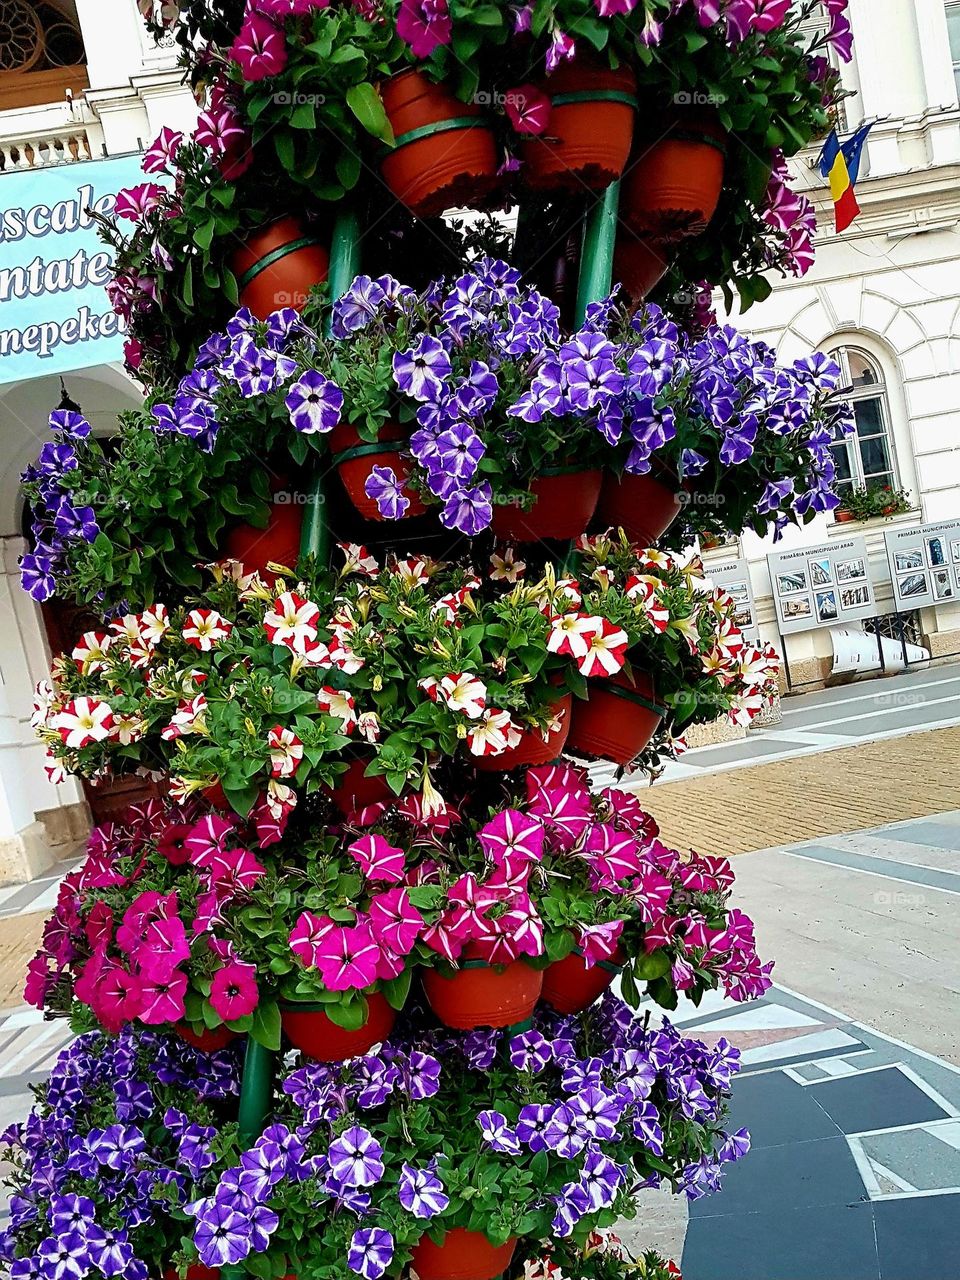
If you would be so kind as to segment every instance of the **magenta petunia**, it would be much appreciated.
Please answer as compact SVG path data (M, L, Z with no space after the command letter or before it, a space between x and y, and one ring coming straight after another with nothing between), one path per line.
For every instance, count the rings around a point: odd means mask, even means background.
M363 837L349 846L347 852L358 863L367 879L374 881L399 883L404 879L405 855L403 850L393 846L382 836L372 834Z
M541 135L548 129L552 108L551 98L535 85L529 83L525 83L507 90L504 100L504 109L514 131L520 134Z
M381 950L368 923L359 922L353 927L336 926L327 932L315 949L314 962L322 977L325 985L332 991L363 990L375 981Z
M368 912L369 924L375 939L380 946L387 948L398 957L407 955L412 949L424 927L424 921L419 911L412 904L405 888L393 888L375 896L371 901Z
M256 978L256 969L254 965L233 961L217 971L212 981L209 1000L211 1007L225 1023L245 1016L253 1012L260 1000Z
M317 948L327 934L336 927L334 921L328 916L318 916L311 912L305 910L299 917L289 936L290 947L306 967L314 967Z
M397 33L410 47L416 58L427 58L438 47L449 44L452 36L452 24L446 0L401 0L400 10L397 21Z
M536 817L529 816L513 808L499 813L480 830L479 839L486 855L499 865L507 858L537 862L542 861L545 837L544 824Z

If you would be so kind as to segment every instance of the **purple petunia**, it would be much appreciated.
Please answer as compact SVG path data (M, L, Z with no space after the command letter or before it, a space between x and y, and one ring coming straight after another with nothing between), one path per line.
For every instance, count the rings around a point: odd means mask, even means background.
M307 370L289 389L284 402L295 430L304 434L327 433L339 424L344 401L343 393L334 381L313 370Z
M506 1117L500 1112L493 1110L486 1110L478 1114L477 1120L483 1139L493 1151L514 1155L520 1152L520 1143L516 1131L510 1127Z
M405 1162L402 1167L398 1188L398 1195L401 1205L416 1218L429 1219L443 1212L449 1204L449 1197L445 1192L443 1184L434 1168L416 1169Z
M435 338L427 334L422 334L416 345L404 352L395 352L392 364L395 382L399 390L422 402L439 400L445 389L444 381L452 371L451 361L443 344Z
M360 1275L365 1280L380 1280L392 1261L395 1249L393 1236L387 1231L377 1228L365 1228L354 1232L348 1253L347 1264L350 1270Z
M403 491L403 486L392 468L374 465L365 482L364 489L367 496L375 501L381 517L392 520L402 519L410 505L410 500Z
M492 490L489 482L483 482L475 486L457 491L447 498L440 515L440 522L448 529L456 529L468 536L474 536L489 526L492 519Z
M343 1187L367 1187L375 1185L384 1174L383 1149L368 1130L360 1126L352 1126L331 1143L328 1152L329 1168L326 1184L328 1190L336 1191Z

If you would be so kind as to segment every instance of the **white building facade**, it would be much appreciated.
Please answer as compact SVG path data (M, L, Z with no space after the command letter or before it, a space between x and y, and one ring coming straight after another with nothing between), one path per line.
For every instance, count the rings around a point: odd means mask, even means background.
M134 0L4 0L0 23L0 214L11 207L50 206L70 184L67 170L96 175L102 161L130 155L130 167L163 126L191 129L197 115L192 95L182 84L173 48L157 49L143 27ZM90 811L83 790L72 779L57 787L48 783L41 765L43 753L31 730L31 689L50 665L50 619L20 591L17 563L24 546L23 504L18 492L20 472L35 458L48 433L47 418L60 399L60 370L72 398L80 404L96 432L106 434L115 426L117 412L139 403L139 391L115 358L97 364L95 355L60 352L59 363L7 346L0 356L0 848L0 884L22 882L39 873L87 832ZM0 332L18 325L25 305L17 295L25 245L12 243L10 230L0 239ZM55 253L48 235L37 241L38 251Z
M855 38L853 62L842 69L845 87L852 91L838 130L843 141L862 121L877 120L868 138L856 192L863 213L845 233L836 236L829 187L815 166L815 152L805 153L792 166L800 185L817 206L819 228L815 266L802 280L776 280L771 298L730 322L777 347L788 361L816 349L839 354L854 389L858 434L835 451L840 472L856 487L874 480L910 492L910 512L851 524L824 515L802 530L790 529L776 549L780 552L865 536L881 631L918 640L935 659L960 655L960 573L954 573L952 595L919 610L897 609L883 536L888 530L960 519L960 0L849 0ZM829 677L834 667L834 644L829 624L784 635L766 559L774 544L748 533L741 540L741 553L748 561L761 634L786 654L793 688L809 688ZM731 556L729 547L706 554L707 567Z

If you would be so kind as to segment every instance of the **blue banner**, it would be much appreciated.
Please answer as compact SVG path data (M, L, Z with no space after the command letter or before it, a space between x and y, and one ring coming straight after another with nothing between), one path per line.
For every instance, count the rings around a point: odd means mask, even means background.
M104 290L113 273L113 250L102 243L88 211L112 213L117 191L144 181L139 154L0 175L0 384L89 367L122 359L123 321L113 313Z

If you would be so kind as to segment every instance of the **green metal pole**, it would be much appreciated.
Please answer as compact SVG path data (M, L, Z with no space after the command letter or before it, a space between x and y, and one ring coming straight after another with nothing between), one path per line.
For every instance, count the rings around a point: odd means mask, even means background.
M607 296L612 283L614 250L618 216L620 182L616 181L606 189L601 200L597 201L588 214L585 225L576 308L576 324L582 324L585 318L587 307Z
M359 262L359 220L353 207L346 207L337 213L332 232L328 283L331 302L341 296L347 289L357 273ZM312 486L304 520L300 549L303 556L313 555L319 564L328 564L330 556L330 531L328 522L325 518L323 476L318 468L317 477ZM332 321L332 312L327 322L328 335Z
M275 1060L276 1054L248 1036L244 1061L238 1118L241 1136L245 1142L252 1143L260 1136L271 1109Z

